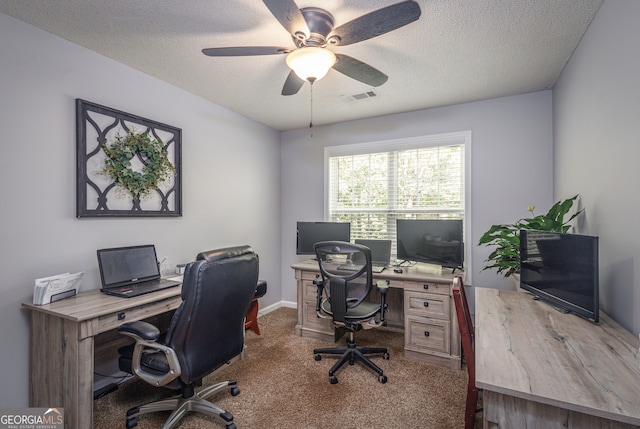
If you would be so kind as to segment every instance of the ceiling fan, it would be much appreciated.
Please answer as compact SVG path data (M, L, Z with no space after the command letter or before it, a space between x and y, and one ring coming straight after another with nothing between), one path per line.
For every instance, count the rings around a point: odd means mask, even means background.
M217 57L287 54L286 62L291 69L282 89L282 95L295 95L307 80L311 83L323 77L330 68L356 80L375 87L382 85L387 81L388 76L371 66L347 55L332 52L327 46L346 46L390 32L417 20L421 14L420 6L414 1L408 0L381 8L334 28L334 18L330 12L316 7L307 7L300 9L293 0L263 0L266 6L285 29L291 34L295 48L276 46L256 46L209 48L201 50L205 55ZM300 70L300 65L307 66L310 61L319 61L324 64L321 69L304 72Z

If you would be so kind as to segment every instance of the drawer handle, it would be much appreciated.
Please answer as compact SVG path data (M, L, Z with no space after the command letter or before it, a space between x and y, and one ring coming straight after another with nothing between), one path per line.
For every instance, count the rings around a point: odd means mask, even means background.
M126 315L126 313L125 312L121 312L117 314L117 320L120 321L125 319Z
M423 303L424 307L429 307L429 303L430 302L426 301Z
M424 333L425 337L429 337L430 334L429 331L425 331Z
M423 289L428 290L429 288L429 284L423 284Z

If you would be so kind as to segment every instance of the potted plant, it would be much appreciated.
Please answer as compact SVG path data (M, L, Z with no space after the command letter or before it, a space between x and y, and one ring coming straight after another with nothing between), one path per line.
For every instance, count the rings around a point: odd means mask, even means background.
M479 241L479 245L494 246L496 247L486 260L487 264L482 270L496 269L498 273L508 277L515 274L519 274L520 266L520 242L519 231L523 229L559 232L567 232L570 227L569 223L585 210L578 210L567 219L564 219L571 210L578 195L574 197L555 203L545 215L534 215L535 206L529 206L528 210L533 217L521 219L512 224L492 225L490 229L482 235Z

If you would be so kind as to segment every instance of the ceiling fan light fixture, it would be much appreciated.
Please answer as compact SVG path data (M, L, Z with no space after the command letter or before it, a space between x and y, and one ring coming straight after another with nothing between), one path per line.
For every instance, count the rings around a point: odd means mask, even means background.
M301 79L312 82L320 79L326 75L328 71L336 62L336 57L334 53L326 48L316 47L303 47L289 53L286 58L286 63L296 74Z

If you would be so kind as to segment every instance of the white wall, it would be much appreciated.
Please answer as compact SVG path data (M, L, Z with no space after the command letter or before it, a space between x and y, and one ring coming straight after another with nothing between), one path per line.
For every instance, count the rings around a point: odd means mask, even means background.
M637 0L605 0L554 88L555 194L559 199L579 192L587 214L581 232L599 237L600 273L600 302L602 309L633 333L640 333L640 272L635 265L640 265L640 228L637 221L640 208L638 194L640 149L638 126L640 115L640 56L638 52L640 4Z
M266 305L280 301L279 158L279 133L195 96L0 13L0 175L0 265L3 279L0 283L0 362L3 378L0 388L0 407L28 406L28 313L20 308L21 302L32 300L33 279L66 271L86 271L81 290L96 288L99 284L95 252L97 248L155 242L160 257L167 256L172 263L191 261L199 251L231 245L251 244L260 255L261 277L268 282L269 292L262 302ZM182 128L183 216L179 218L128 218L106 219L75 218L75 98L79 98Z
M512 288L516 285L490 271L480 272L491 249L476 246L480 236L494 223L512 223L528 214L526 208L530 205L537 205L539 214L545 212L552 204L552 130L551 91L546 91L498 99L407 113L313 128L313 138L309 129L283 132L281 157L282 175L281 179L282 213L282 300L296 302L296 285L290 265L306 258L295 254L295 231L296 221L324 220L324 147L374 141L378 141L471 130L472 135L471 174L472 247L473 286L486 287Z

